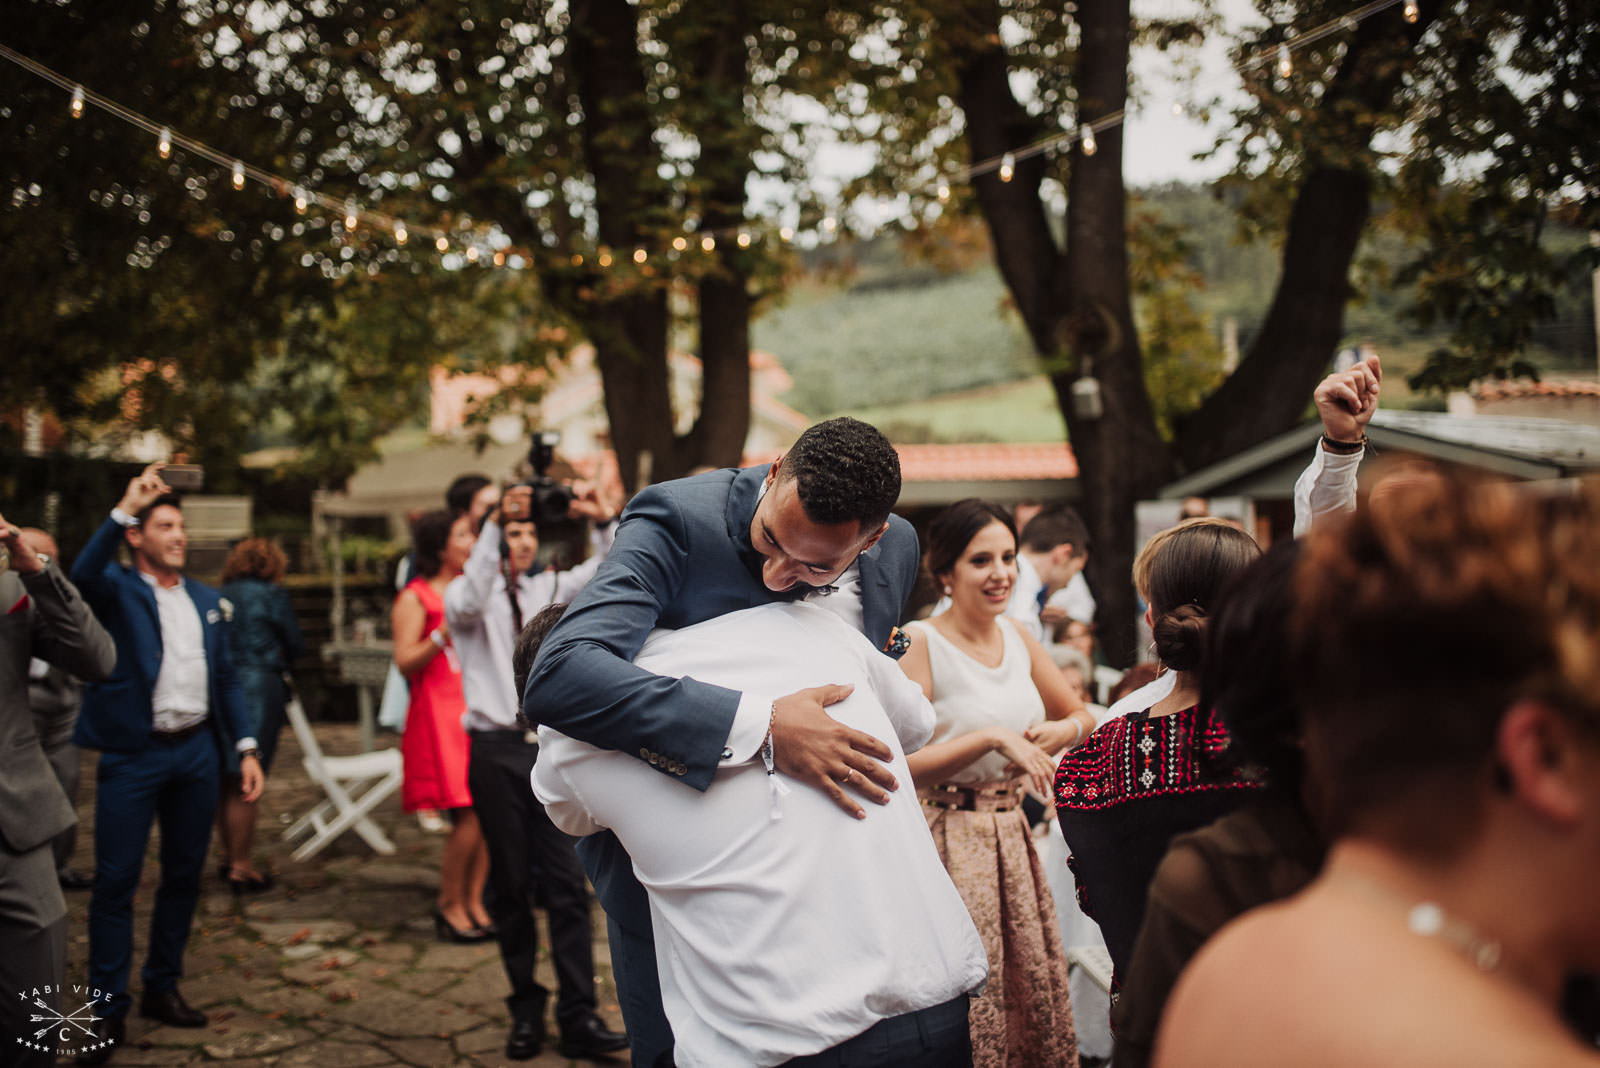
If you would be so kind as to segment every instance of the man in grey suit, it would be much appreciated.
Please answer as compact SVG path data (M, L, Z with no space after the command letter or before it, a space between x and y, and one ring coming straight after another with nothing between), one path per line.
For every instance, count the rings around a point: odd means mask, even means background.
M665 678L633 666L632 662L652 628L680 628L755 605L805 597L840 616L885 649L917 575L918 555L916 534L906 521L890 514L901 490L898 454L880 432L856 420L841 417L808 428L785 455L767 467L727 469L650 487L638 493L623 514L611 552L541 647L522 699L527 717L594 746L632 754L695 790L706 790L718 766L765 758L776 772L820 790L856 818L868 818L855 797L882 804L898 784L884 765L892 755L882 741L834 721L824 708L849 696L848 686L822 686L787 695L732 691L693 680ZM616 836L606 832L580 840L578 851L608 917L614 971L635 1065L670 1064L672 1041L661 1003L647 899Z
M0 773L0 1043L0 1063L23 1065L54 1064L58 1039L68 1045L89 1037L82 1030L53 1028L36 1040L40 1025L29 1017L60 1010L59 990L65 979L65 903L58 883L51 839L77 822L75 814L40 745L28 701L29 663L34 656L87 680L102 680L111 674L116 658L114 643L53 560L34 551L17 529L0 516L0 554L8 562L0 571Z

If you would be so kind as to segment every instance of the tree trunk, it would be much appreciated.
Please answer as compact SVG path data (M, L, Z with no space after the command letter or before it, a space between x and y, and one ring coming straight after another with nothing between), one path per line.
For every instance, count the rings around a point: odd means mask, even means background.
M1075 147L1069 181L1065 254L1053 242L1038 185L1045 169L1042 156L1018 161L1011 183L991 173L975 179L979 205L989 226L999 266L1054 386L1079 466L1080 506L1093 538L1087 575L1099 603L1098 619L1106 658L1119 667L1134 662L1136 605L1129 579L1135 546L1134 504L1170 478L1171 468L1143 379L1142 360L1132 313L1126 249L1126 195L1121 168L1122 138L1120 124L1100 133L1098 153L1088 157ZM1034 140L1039 130L1013 97L997 32L990 47L976 53L961 74L962 97L973 158L992 158ZM1130 25L1127 2L1080 5L1080 117L1090 122L1125 105ZM1078 416L1072 404L1072 384L1087 371L1100 382L1104 411L1098 418ZM998 28L999 10L990 6L987 18Z

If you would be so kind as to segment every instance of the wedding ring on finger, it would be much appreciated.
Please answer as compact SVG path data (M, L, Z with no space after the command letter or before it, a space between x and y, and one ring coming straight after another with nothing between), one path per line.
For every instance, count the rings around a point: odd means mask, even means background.
M847 769L847 770L843 777L838 780L839 785L847 785L852 781L854 774L854 769Z

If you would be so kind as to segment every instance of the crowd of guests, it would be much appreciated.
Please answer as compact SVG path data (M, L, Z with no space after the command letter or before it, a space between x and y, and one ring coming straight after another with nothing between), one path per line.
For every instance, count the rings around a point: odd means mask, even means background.
M1025 517L976 498L949 505L918 536L893 510L900 488L897 454L877 430L849 418L817 424L775 463L646 487L621 514L597 487L573 486L568 513L589 535L576 567L540 566L541 524L529 487L465 480L415 523L409 569L393 605L394 662L405 687L403 807L447 819L434 926L442 941L496 941L507 973L508 1059L539 1054L552 994L535 980L534 899L547 911L561 1054L590 1058L629 1049L633 1065L1171 1066L1241 1064L1594 1064L1600 1061L1600 910L1600 490L1591 485L1517 486L1415 465L1356 482L1381 375L1373 357L1324 380L1313 398L1325 431L1296 490L1296 535L1264 550L1238 523L1196 514L1148 539L1132 568L1153 655L1099 704L1093 602L1076 592L1091 545L1083 522L1059 505ZM205 1023L176 989L214 820L225 879L241 895L272 886L252 859L252 828L287 697L282 674L302 647L280 587L282 552L253 538L229 556L223 595L183 578L182 514L154 467L137 478L72 570L78 590L0 519L29 636L22 646L88 681L76 739L102 751L90 931L90 980L110 993L87 1064L110 1057L130 1007L132 896L152 822L164 839L140 1011L179 1027ZM5 885L66 884L59 817L23 833L0 814ZM1112 961L1109 1003L1083 997L1070 969L1061 916L1082 910ZM19 959L0 954L0 977L57 959L62 909L3 918ZM605 909L624 1035L597 1015L589 887ZM903 615L920 572L940 597L923 619ZM39 789L44 747L0 790ZM1089 1053L1078 1040L1108 1021L1114 1043ZM1072 870L1071 901L1051 892L1054 863ZM21 684L9 645L0 687ZM135 567L110 559L125 542Z

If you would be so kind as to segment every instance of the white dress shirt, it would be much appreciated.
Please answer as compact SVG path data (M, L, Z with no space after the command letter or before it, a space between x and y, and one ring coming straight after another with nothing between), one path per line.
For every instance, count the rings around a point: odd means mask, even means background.
M597 749L542 726L533 788L557 826L574 835L609 828L617 834L649 896L664 1007L673 1030L679 1066L773 1065L835 1046L886 1018L930 1007L983 986L988 966L977 930L936 853L903 753L927 742L935 719L919 688L862 635L827 610L805 602L761 605L675 631L654 631L634 663L653 672L741 689L756 687L783 693L830 683L854 684L853 695L827 710L838 721L882 739L894 753L889 766L900 784L885 807L870 805L865 820L854 820L812 785L790 788L756 761L721 768L703 795L629 755Z
M1349 512L1355 510L1357 499L1357 472L1365 448L1349 454L1331 453L1322 448L1319 438L1312 462L1297 480L1294 489L1294 517L1293 536L1299 537L1307 533L1318 519L1324 516Z
M466 710L462 724L469 730L517 730L516 715L521 706L521 695L516 692L511 659L517 638L501 558L502 530L495 521L486 521L461 574L449 583L444 594L445 616L461 667ZM592 555L583 564L563 572L546 570L533 575L518 575L518 598L525 623L549 604L569 601L590 580L608 552L614 538L615 523L591 532Z
M162 586L154 576L140 570L139 575L150 587L157 605L162 644L161 664L152 695L155 731L165 733L187 729L204 720L209 712L209 672L200 613L182 581L168 587Z

